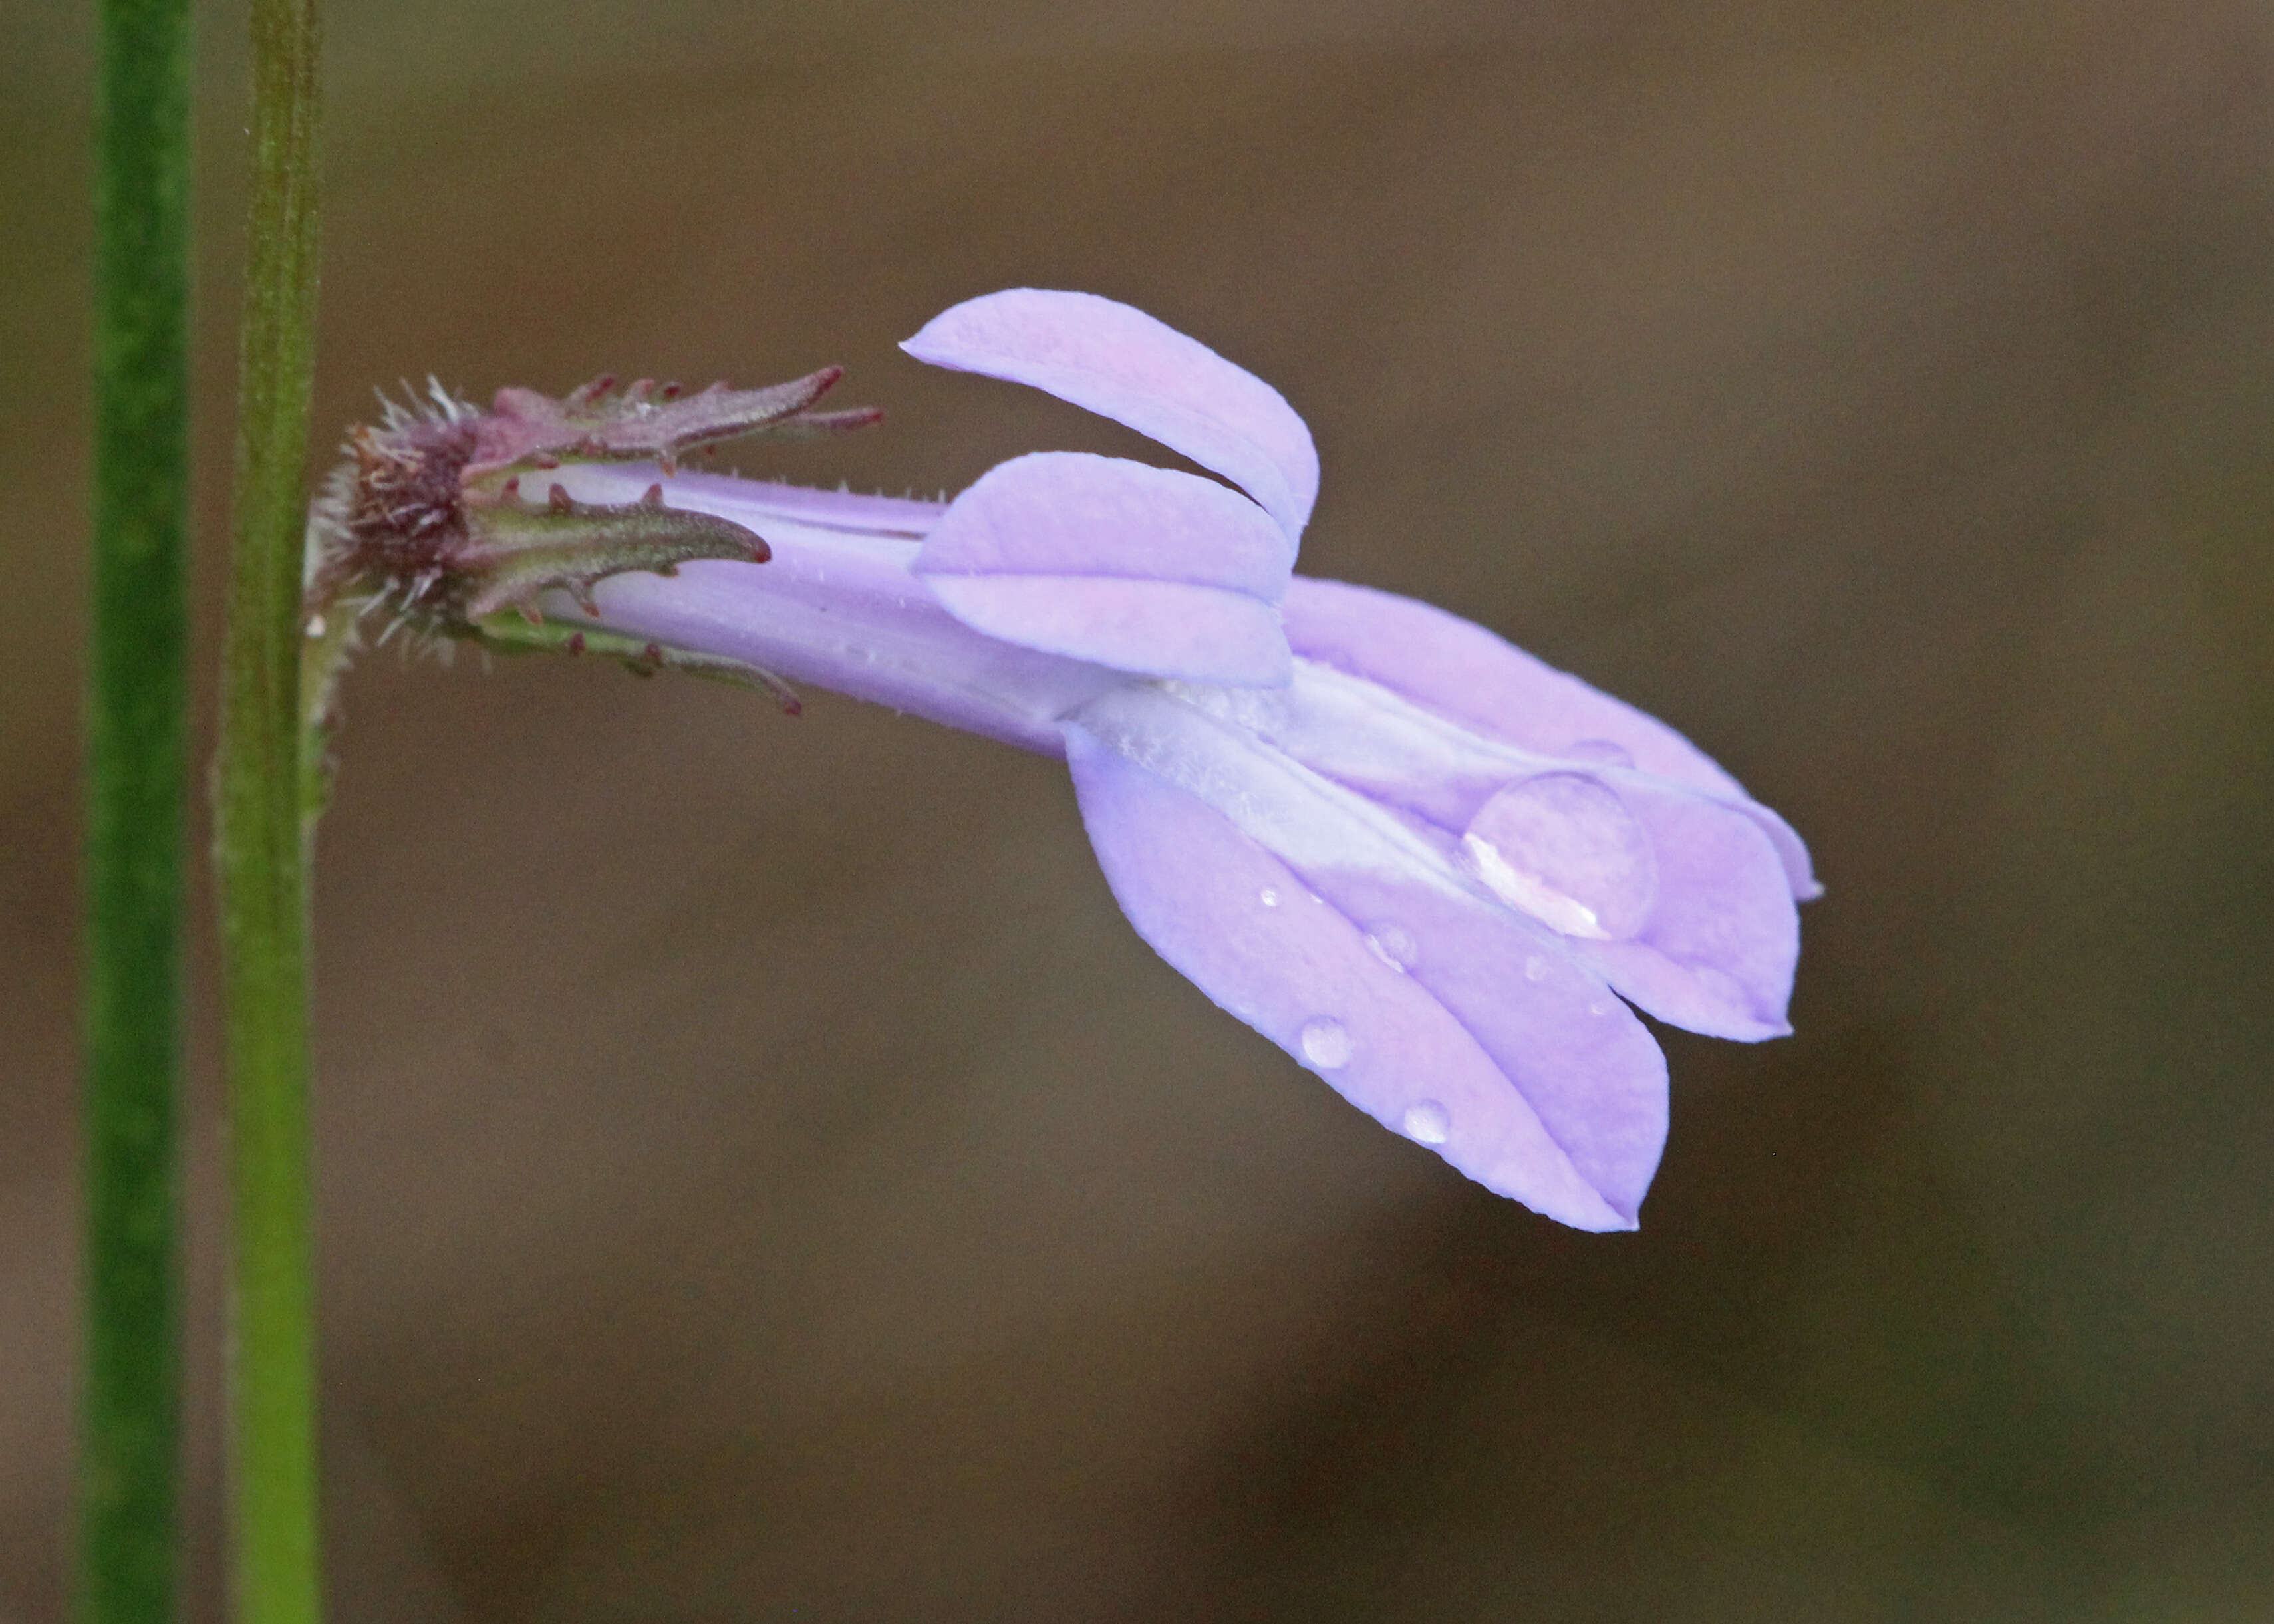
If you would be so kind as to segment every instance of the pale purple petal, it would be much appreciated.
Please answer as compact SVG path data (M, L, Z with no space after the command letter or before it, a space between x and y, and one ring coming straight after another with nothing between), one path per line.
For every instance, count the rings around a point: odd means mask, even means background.
M1170 696L1115 689L1077 713L1068 727L1068 750L1092 838L1124 909L1147 940L1218 1002L1314 1069L1376 1120L1426 1142L1479 1183L1582 1229L1630 1228L1663 1145L1667 1107L1664 1059L1639 1021L1548 929L1466 891L1434 854L1387 814Z
M1746 797L1741 786L1681 734L1656 719L1530 655L1480 627L1426 603L1349 583L1297 576L1281 604L1289 641L1296 654L1360 675L1483 735L1538 754L1636 768L1743 804L1743 808L1776 847L1794 895L1804 900L1819 894L1804 845L1777 814Z
M1529 1106L1474 1039L1421 987L1384 965L1341 913L1314 903L1289 868L1203 805L1071 726L1067 749L1086 824L1108 882L1139 936L1221 1006L1268 1037L1386 1127L1419 1139L1479 1182L1565 1224L1598 1232L1634 1227L1583 1179Z
M1078 453L1040 453L1000 463L955 500L926 538L914 567L951 613L976 630L1016 644L1154 676L1254 686L1285 683L1290 662L1276 605L1288 582L1289 555L1281 531L1258 507L1212 480L1132 462Z
M785 518L814 527L863 534L918 539L929 533L947 510L946 503L742 479L734 477L689 473L673 477L666 489L733 489L741 510L750 514Z
M933 365L1027 384L1130 426L1240 485L1278 522L1291 545L1307 521L1318 488L1318 461L1307 427L1276 389L1203 345L1132 306L1086 293L1017 288L965 301L936 317L901 347L911 356Z

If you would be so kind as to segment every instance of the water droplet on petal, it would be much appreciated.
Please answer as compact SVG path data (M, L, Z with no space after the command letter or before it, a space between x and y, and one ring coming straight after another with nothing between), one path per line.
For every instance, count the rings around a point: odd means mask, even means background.
M1592 1017L1600 1017L1609 1012L1610 1005L1608 1001L1600 999L1589 1002L1586 1012Z
M1329 1069L1342 1067L1351 1059L1354 1046L1347 1029L1338 1021L1326 1017L1308 1021L1300 1030L1299 1044L1305 1057L1313 1064Z
M1544 980L1547 973L1547 963L1543 956L1535 954L1526 958L1524 972L1527 980L1535 982Z
M1658 880L1654 852L1648 832L1615 792L1593 776L1554 771L1509 785L1488 800L1471 821L1462 840L1462 860L1501 898L1567 936L1599 940L1629 939L1646 926L1657 901Z
M1410 932L1394 923L1378 928L1366 936L1366 944L1377 958L1401 974L1409 972L1418 958L1418 945Z
M1613 741L1600 738L1579 740L1560 752L1564 757L1621 767L1633 767L1633 757L1624 747Z
M1276 908L1280 903L1280 896L1276 889L1266 887L1260 892L1259 898L1261 906L1268 908Z
M1403 1129L1409 1137L1422 1144L1441 1145L1448 1140L1451 1124L1449 1113L1443 1105L1434 1100L1423 1100L1408 1108L1403 1116Z

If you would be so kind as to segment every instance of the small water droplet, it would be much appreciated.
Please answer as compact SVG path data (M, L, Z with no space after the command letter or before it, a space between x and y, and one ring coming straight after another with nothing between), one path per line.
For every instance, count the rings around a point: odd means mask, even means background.
M1537 982L1545 979L1548 967L1544 956L1535 954L1527 957L1523 972L1528 981Z
M1394 923L1378 927L1366 936L1366 944L1377 958L1392 968L1403 974L1410 971L1418 958L1418 946L1410 932Z
M1561 753L1566 757L1621 767L1630 767L1634 764L1631 754L1623 747L1613 741L1600 738L1580 740L1567 748Z
M1434 1100L1423 1100L1408 1108L1403 1116L1403 1129L1409 1137L1422 1144L1441 1145L1448 1140L1451 1124L1449 1113L1443 1105Z
M1300 1029L1299 1044L1305 1056L1312 1064L1329 1069L1338 1068L1347 1064L1353 1051L1353 1042L1346 1028L1337 1020L1321 1017L1308 1022Z
M316 614L309 617L305 628L305 635L312 639L320 639L325 635L327 629L327 623L323 615Z
M1261 906L1266 908L1276 908L1280 903L1280 895L1276 889L1266 887L1260 892L1259 900Z
M1590 1001L1587 1006L1587 1013L1592 1017L1600 1017L1607 1014L1609 1011L1610 1005L1607 1000Z

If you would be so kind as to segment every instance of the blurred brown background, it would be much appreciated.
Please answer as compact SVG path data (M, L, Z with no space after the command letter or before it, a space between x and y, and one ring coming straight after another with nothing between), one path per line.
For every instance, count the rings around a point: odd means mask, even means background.
M1111 906L1057 765L820 695L795 723L734 692L576 666L364 663L320 876L320 1164L329 1514L338 1620L2262 1620L2274 1616L2274 28L2263 6L1593 0L739 4L333 3L321 441L401 377L561 387L600 369L765 382L836 360L892 420L856 443L746 452L745 471L932 492L1024 448L1139 443L1034 395L916 367L892 345L953 299L1025 282L1133 300L1261 372L1309 416L1327 470L1306 567L1442 601L1683 726L1811 838L1831 894L1808 912L1795 1039L1751 1050L1674 1036L1674 1139L1638 1237L1577 1237L1496 1200L1362 1119L1151 959ZM0 1620L61 1616L72 1335L75 652L83 577L87 16L34 0L0 17ZM210 651L223 514L244 97L240 15L208 6L201 64L201 626ZM215 1096L207 940L200 938L193 1142L192 1614L219 1617Z

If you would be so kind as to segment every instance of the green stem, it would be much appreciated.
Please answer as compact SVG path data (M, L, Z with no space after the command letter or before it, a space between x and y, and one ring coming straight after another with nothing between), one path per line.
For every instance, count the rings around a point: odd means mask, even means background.
M318 27L314 0L253 0L253 162L241 355L235 512L216 793L232 1184L231 1531L237 1613L243 1624L312 1624L320 1617L312 1246L310 1190L308 886L299 826L299 578L318 270Z
M86 1063L86 1330L79 1608L85 1624L167 1624L174 1610L177 1415L176 1142L184 756L188 372L186 352L190 26L187 0L103 0L96 165L94 584L87 710Z

